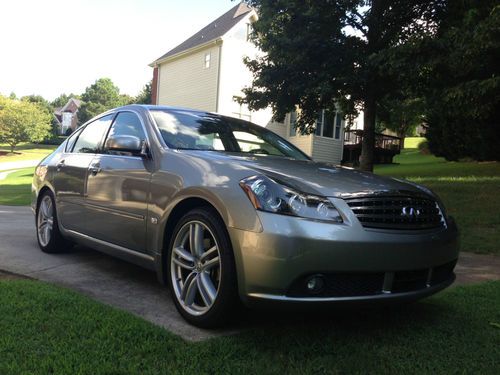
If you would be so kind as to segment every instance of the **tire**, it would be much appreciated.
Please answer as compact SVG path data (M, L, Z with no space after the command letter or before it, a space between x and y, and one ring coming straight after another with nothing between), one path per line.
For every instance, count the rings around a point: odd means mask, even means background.
M35 221L38 245L43 252L48 253L60 253L68 251L73 246L69 241L65 240L60 232L58 222L55 201L53 195L50 191L45 191L40 198L37 205Z
M172 234L167 253L167 276L170 289L176 308L186 321L194 325L205 328L213 328L227 322L232 316L238 300L236 270L231 243L224 223L214 209L204 207L191 210L180 219Z

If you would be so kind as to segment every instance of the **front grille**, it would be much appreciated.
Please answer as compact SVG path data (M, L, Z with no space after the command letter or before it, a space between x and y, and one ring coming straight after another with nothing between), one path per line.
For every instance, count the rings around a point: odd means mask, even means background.
M440 209L435 201L427 198L407 196L363 196L365 197L345 198L344 199L363 226L367 228L393 229L402 230L411 230L432 229L444 226L444 219Z

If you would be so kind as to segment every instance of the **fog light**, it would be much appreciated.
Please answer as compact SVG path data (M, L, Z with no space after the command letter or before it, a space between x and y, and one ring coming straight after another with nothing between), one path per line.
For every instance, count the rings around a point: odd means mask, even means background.
M322 276L320 275L316 275L309 278L306 285L307 289L310 293L317 293L321 292L324 287L324 280Z

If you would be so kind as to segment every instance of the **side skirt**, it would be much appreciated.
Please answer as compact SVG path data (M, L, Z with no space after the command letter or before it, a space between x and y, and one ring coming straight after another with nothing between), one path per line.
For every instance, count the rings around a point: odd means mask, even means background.
M71 230L64 230L64 233L69 237L79 243L109 255L138 265L147 269L157 271L155 259L152 255L145 254L117 245Z

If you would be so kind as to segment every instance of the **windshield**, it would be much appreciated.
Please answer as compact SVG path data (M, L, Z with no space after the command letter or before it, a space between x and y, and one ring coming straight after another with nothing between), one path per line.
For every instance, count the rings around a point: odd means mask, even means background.
M260 126L241 120L205 113L176 110L159 110L150 110L150 111L168 148L179 149L232 152L287 157L302 160L310 160L307 156L294 146L274 133Z

